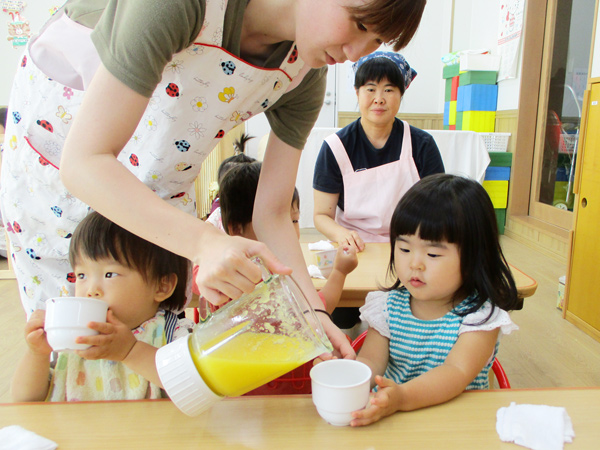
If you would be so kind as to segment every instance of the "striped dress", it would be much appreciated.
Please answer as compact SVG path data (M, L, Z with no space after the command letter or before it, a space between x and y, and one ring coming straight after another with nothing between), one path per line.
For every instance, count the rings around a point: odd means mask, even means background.
M410 294L405 288L387 293L380 292L369 294L366 305L361 308L361 319L366 321L383 336L390 339L389 349L390 353L388 364L384 376L399 384L404 383L444 363L447 356L461 333L467 331L491 330L500 327L502 333L507 334L518 328L512 322L506 312L497 308L491 318L484 323L480 324L489 314L492 305L488 301L476 312L463 316L456 314L466 310L471 302L473 297L468 297L444 316L434 320L422 320L413 316L410 306ZM486 365L473 381L467 386L467 390L488 389L488 374L498 349L497 342L493 354Z

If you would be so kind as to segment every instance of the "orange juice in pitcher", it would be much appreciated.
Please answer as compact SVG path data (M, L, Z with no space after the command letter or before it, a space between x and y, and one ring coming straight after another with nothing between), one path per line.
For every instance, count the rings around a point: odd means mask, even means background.
M290 277L270 274L261 264L263 271L263 281L257 285L253 292L229 303L212 314L205 322L198 324L188 338L180 339L158 350L156 358L158 373L165 389L178 408L189 415L197 415L209 408L215 402L226 396L238 396L250 391L333 349L316 315L297 286Z

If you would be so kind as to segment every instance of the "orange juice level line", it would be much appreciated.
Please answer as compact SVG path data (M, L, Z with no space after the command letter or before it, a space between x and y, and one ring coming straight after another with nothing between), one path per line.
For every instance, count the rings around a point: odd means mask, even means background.
M239 396L276 378L303 364L317 355L307 355L304 342L287 336L264 333L252 333L248 332L238 336L209 354L200 354L194 348L190 348L191 355L196 367L206 384L216 393L223 396Z

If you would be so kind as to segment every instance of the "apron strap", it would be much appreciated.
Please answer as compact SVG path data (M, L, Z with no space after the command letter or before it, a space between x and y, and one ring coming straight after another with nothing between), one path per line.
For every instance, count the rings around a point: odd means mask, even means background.
M327 137L325 140L329 146L340 168L341 172L343 176L355 172L345 149L338 135L334 133Z

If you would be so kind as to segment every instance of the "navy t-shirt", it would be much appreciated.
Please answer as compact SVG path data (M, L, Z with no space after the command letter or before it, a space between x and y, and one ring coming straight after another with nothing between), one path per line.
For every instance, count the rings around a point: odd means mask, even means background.
M401 152L404 130L403 123L396 117L392 131L383 149L376 149L370 142L363 129L359 119L345 127L336 133L344 146L355 171L377 167L398 160ZM313 182L313 189L328 193L339 193L338 207L344 210L344 189L342 175L336 159L328 144L324 141L316 161ZM445 172L440 152L432 136L423 130L410 126L413 159L421 179L428 175Z

